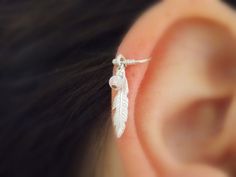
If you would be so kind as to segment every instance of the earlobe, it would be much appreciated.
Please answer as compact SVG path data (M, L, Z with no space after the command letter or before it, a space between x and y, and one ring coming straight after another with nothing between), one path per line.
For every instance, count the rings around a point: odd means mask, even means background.
M225 53L229 54L226 63L232 62L236 52L224 46L235 46L236 26L234 22L235 16L234 11L219 1L206 1L202 2L194 1L194 6L187 0L182 3L171 1L163 2L149 10L145 15L141 17L127 35L121 45L118 52L129 58L143 59L151 56L153 60L148 64L127 68L127 78L130 86L129 101L129 115L126 130L122 138L117 141L126 173L130 177L156 176L160 175L170 177L185 176L197 177L204 176L213 177L224 176L227 172L232 174L219 164L213 165L215 159L220 160L218 152L226 152L225 147L232 146L232 138L226 142L220 141L213 142L212 139L223 137L224 125L230 124L228 120L233 120L232 112L233 87L232 80L228 82L223 81L211 73L224 73L221 67L214 67L214 61L223 61L224 57L216 57ZM212 154L214 147L217 143L221 144L221 149ZM204 145L208 151L200 151ZM220 118L229 114L229 118Z

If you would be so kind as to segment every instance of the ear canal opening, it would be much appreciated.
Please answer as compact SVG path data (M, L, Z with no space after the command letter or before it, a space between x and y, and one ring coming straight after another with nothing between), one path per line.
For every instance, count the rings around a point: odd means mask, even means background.
M170 116L173 118L167 118L163 125L163 138L167 147L172 155L179 160L187 163L190 162L194 162L204 160L207 148L211 143L220 136L223 130L224 124L228 110L228 108L231 102L231 98L229 97L213 100L200 100L193 103L184 109L173 115Z

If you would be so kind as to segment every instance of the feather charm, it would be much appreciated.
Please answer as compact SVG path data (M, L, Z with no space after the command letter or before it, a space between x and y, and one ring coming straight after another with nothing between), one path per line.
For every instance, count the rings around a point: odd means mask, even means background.
M124 132L128 115L128 94L129 90L128 88L128 84L125 71L125 66L123 66L117 69L116 77L117 76L121 77L121 88L117 91L113 104L112 109L115 110L114 115L113 122L115 129L116 134L118 138L120 138Z

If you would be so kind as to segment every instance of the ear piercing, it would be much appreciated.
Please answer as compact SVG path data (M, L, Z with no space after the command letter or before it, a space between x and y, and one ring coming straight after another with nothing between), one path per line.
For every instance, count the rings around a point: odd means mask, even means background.
M127 59L123 56L121 54L116 56L116 58L112 60L113 65L116 66L116 70L115 75L114 75L110 78L109 83L110 87L113 89L117 92L113 102L112 109L113 110L114 110L113 124L115 129L115 131L117 138L121 137L125 130L127 120L128 116L128 101L129 103L128 96L129 88L125 70L128 65L141 64L149 61L150 59L137 60L131 59Z

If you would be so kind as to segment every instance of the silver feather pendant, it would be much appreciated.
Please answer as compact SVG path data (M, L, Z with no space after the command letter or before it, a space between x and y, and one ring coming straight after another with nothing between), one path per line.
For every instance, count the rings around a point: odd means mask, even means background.
M115 75L110 78L109 83L110 85L116 92L112 106L112 110L114 111L113 123L115 130L115 131L117 138L120 138L123 134L125 130L126 124L128 117L128 108L129 104L128 95L129 91L128 82L126 76L126 72L125 70L127 65L142 63L149 61L149 59L139 60L129 60L125 59L125 57L121 55L119 55L114 59L112 60L113 64L117 66Z
M124 66L122 67L117 69L116 77L117 76L121 78L120 83L120 88L117 92L112 106L112 110L115 110L113 119L113 123L115 128L116 135L118 138L121 137L124 132L128 116L128 93L129 91L128 84L125 71L125 67Z

